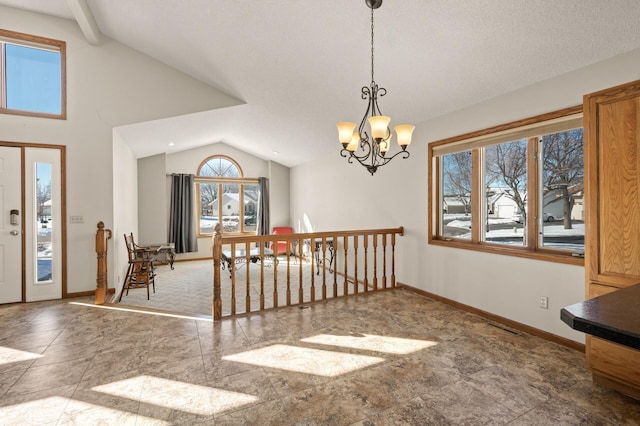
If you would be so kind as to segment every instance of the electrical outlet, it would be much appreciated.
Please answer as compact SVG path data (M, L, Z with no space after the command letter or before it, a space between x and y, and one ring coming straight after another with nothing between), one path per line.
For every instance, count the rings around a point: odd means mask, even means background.
M548 297L544 296L541 296L540 299L540 308L547 309L548 309Z

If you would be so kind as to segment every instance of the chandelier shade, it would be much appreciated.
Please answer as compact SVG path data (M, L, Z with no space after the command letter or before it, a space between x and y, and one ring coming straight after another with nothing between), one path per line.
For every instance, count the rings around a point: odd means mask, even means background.
M410 154L406 149L411 142L415 126L408 124L399 125L395 126L396 138L401 150L393 155L387 155L390 148L392 136L390 127L391 118L382 114L378 105L378 98L387 94L386 88L379 88L374 79L374 10L382 6L382 0L365 0L366 5L371 9L371 81L370 85L361 87L361 99L368 101L364 116L359 125L352 122L337 122L338 140L342 145L341 156L347 158L349 163L356 161L362 165L373 175L379 167L388 163L399 154L402 158L408 158ZM370 128L366 129L367 122Z

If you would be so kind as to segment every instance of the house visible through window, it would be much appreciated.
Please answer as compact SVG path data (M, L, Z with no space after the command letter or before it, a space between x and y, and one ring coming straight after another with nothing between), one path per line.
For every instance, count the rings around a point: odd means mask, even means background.
M255 233L257 222L257 212L259 193L258 179L244 178L240 166L231 158L219 154L208 158L200 165L196 178L196 186L199 217L199 235L205 235L212 234L214 228L217 223L222 223L224 233Z
M430 242L438 244L575 263L584 251L584 222L583 199L584 187L583 134L581 108L577 107L433 143L429 147L432 186L431 221Z
M35 116L66 119L65 68L65 42L8 31L0 29L0 95L0 113Z

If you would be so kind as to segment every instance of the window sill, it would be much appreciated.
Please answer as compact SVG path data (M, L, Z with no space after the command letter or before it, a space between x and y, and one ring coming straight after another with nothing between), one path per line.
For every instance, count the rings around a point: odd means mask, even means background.
M584 258L574 256L570 253L564 254L549 251L530 251L525 248L519 249L511 247L502 247L480 243L474 243L457 240L448 241L434 238L429 238L429 244L453 248L469 250L502 255L559 263L580 266L584 266Z

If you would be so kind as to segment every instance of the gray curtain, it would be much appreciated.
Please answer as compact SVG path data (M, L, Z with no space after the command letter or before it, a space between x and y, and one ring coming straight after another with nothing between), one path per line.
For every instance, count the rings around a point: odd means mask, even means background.
M264 177L259 177L259 198L258 203L257 226L257 235L266 235L270 234L270 225L269 202L268 179Z
M197 221L195 215L195 197L194 174L171 174L171 195L170 218L169 241L174 243L176 253L196 252L198 249L197 245L196 226Z

